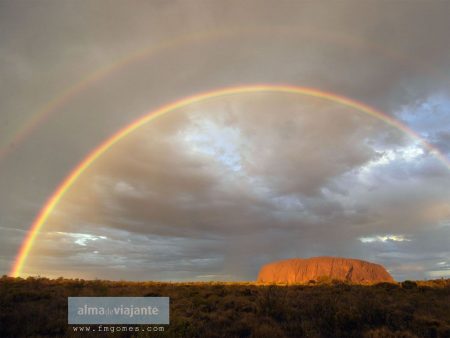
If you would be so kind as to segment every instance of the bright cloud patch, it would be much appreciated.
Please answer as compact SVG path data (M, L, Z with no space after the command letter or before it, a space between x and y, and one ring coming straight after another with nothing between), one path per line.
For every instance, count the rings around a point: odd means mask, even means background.
M386 166L396 161L402 161L409 162L417 160L419 157L424 155L423 145L417 141L415 143L398 149L389 149L377 151L379 157L372 160L367 164L361 168L363 172L367 172L377 167Z
M57 232L58 235L60 235L72 238L74 243L75 243L81 246L85 246L87 245L89 241L96 241L100 239L107 239L107 237L105 236L97 236L88 234L78 233Z
M239 131L235 128L225 126L221 126L211 121L205 120L196 121L196 123L184 132L183 139L186 146L192 151L211 157L227 168L233 171L238 171L242 169L242 160L239 148L241 140Z
M383 242L393 241L396 242L412 241L403 235L397 235L387 234L385 235L381 235L366 237L360 237L359 240L363 243Z

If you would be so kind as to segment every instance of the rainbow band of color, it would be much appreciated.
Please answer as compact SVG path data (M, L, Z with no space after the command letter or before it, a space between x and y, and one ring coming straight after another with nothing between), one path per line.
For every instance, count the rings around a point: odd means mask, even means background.
M120 130L93 150L82 162L78 164L56 190L46 203L43 209L39 212L19 250L11 270L10 275L16 277L20 275L27 258L40 230L58 203L64 195L84 172L87 169L113 146L128 135L147 123L167 113L198 102L228 95L249 93L272 92L289 93L310 96L332 101L365 113L377 118L417 139L450 170L450 162L442 153L424 140L419 135L402 123L388 115L372 108L362 103L331 93L321 91L314 89L294 86L282 85L250 85L220 89L192 96L166 105L138 119L124 128Z

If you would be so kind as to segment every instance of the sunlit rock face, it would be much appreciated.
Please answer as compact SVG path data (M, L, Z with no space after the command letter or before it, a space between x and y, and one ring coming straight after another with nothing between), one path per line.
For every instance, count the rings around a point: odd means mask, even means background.
M395 282L394 280L384 267L380 265L361 260L337 257L315 257L306 259L297 258L282 260L264 265L260 270L257 281L264 283L302 283L324 279L331 279L345 281L355 283Z

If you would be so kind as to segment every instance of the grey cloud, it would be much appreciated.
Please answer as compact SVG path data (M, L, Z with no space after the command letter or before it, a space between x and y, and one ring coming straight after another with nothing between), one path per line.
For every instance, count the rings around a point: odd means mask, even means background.
M2 233L1 270L7 271L22 238L42 205L62 180L94 147L131 121L160 106L186 96L216 88L253 83L284 83L318 88L360 100L402 120L446 153L447 145L450 54L448 2L397 2L345 1L333 3L278 1L199 1L137 1L133 7L120 1L72 2L42 1L31 4L25 1L5 1L0 4L0 103L0 146L13 151L0 161L0 226ZM87 269L86 275L97 277L98 266L110 261L66 238L65 246L49 234L53 231L94 234L101 228L109 239L114 234L123 256L133 257L132 279L154 278L158 270L148 259L145 243L126 249L127 237L139 244L139 236L157 239L171 248L174 238L184 239L179 251L160 252L160 259L174 262L160 278L194 278L201 275L227 275L252 279L260 263L277 258L326 254L356 256L379 260L392 267L399 278L424 275L434 263L431 258L447 254L442 244L434 252L430 245L417 246L420 231L448 221L448 170L427 152L411 160L398 158L364 173L370 163L381 160L387 151L402 152L412 139L380 122L328 101L288 95L244 95L234 98L215 100L166 115L118 144L81 177L61 203L45 227L49 237L36 246L36 258L26 266L36 272L69 274ZM90 82L61 105L22 143L11 143L17 131L33 116L73 85L99 70L144 50L151 51ZM383 243L371 249L357 240L360 236L405 233L414 240L401 246L407 252L390 260L381 257L392 250ZM104 278L114 278L123 271L123 261L111 259L111 269L102 270ZM203 267L199 260L209 257L214 259ZM445 241L445 233L430 232ZM147 272L139 271L140 264L149 267Z
M155 258L169 275L190 279L203 274L212 275L240 276L244 279L252 279L260 265L268 260L290 256L335 255L354 256L385 262L399 278L416 273L426 274L430 263L420 260L415 270L406 262L395 262L383 255L411 243L360 244L359 237L403 233L415 243L420 240L413 235L448 218L448 173L440 176L427 176L411 169L410 160L398 157L378 167L370 168L364 179L360 175L366 165L381 158L373 147L402 150L417 145L403 138L391 138L383 145L380 134L394 133L389 126L330 103L310 102L310 98L279 98L280 93L250 98L226 98L187 109L149 124L115 147L86 174L65 198L48 225L48 232L58 228L71 233L106 234L120 230L119 243L129 236L159 239L164 247ZM122 268L113 256L108 260L108 251L92 256L93 248L74 246L74 251L60 252L58 246L47 257L68 255L74 260L73 270L97 264L96 257L101 257L119 276ZM155 273L148 259L152 252L110 244L119 256L128 257L131 266L146 266L146 272L136 272L133 278L155 278ZM231 151L244 164L235 170L217 153ZM439 163L428 154L419 160L439 167ZM210 260L216 263L196 268L194 263ZM183 241L178 249L171 244L177 237ZM416 245L405 252L422 252ZM35 251L46 252L47 242ZM397 170L408 174L404 177L398 177ZM223 138L220 133L229 136L229 131L235 138ZM92 241L96 248L103 241ZM84 251L84 259L76 255ZM113 274L108 267L104 274ZM185 249L195 245L197 250ZM211 245L199 245L205 241Z

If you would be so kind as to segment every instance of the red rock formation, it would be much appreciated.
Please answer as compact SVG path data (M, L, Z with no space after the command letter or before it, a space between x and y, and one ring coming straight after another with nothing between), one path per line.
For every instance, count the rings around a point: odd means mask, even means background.
M282 260L264 265L260 270L257 281L265 283L304 283L312 280L316 281L322 278L326 278L358 283L391 282L395 281L383 266L361 260L336 257L312 257L314 258L302 259L298 258Z

